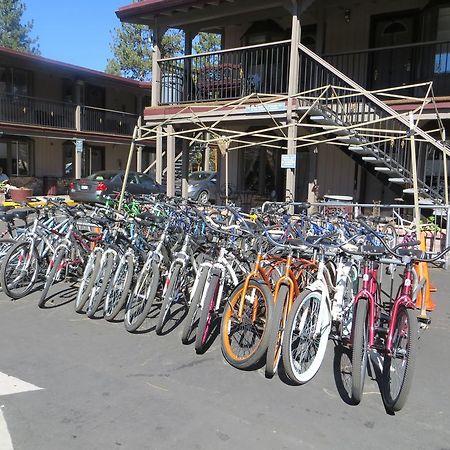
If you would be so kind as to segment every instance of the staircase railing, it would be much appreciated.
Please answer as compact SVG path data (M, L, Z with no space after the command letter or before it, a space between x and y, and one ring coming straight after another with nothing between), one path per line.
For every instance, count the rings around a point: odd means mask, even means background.
M442 202L445 197L443 187L447 184L444 180L444 162L449 154L449 148L415 125L412 131L408 119L400 115L375 95L356 83L303 45L299 45L300 64L299 93L306 92L309 100L303 100L306 106L315 100L317 107L335 119L336 125L348 129L351 133L347 138L349 145L361 145L375 155L381 164L384 164L405 179L408 188L412 185L411 153L409 147L409 138L412 132L416 135L417 149L418 184L422 194ZM329 86L326 92L320 89ZM346 139L342 139L340 143L345 143ZM380 135L388 138L380 139Z

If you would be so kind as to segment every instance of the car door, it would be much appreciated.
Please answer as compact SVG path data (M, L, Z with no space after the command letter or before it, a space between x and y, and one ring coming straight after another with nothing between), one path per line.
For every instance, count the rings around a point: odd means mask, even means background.
M153 179L153 178L145 174L137 174L137 178L138 178L142 193L156 193L160 192L160 190L157 184Z

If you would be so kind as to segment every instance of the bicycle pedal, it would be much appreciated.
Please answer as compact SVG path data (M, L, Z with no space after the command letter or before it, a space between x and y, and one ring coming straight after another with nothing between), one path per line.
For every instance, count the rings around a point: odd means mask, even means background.
M418 316L417 319L419 323L419 328L422 329L426 329L431 323L431 318L427 316Z

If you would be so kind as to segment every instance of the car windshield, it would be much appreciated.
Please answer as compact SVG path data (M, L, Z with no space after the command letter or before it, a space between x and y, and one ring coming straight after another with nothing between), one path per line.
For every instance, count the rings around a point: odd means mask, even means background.
M211 176L211 172L204 172L200 171L198 172L194 172L189 175L189 181L201 181L206 179L210 177Z
M98 172L91 175L87 177L88 180L99 181L106 180L110 180L116 176L118 172L114 171L101 171L103 172Z

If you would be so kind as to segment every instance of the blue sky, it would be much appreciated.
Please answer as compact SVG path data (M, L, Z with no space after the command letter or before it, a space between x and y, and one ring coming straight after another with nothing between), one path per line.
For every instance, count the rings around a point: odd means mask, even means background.
M24 21L34 19L33 36L39 36L40 49L42 56L81 66L103 71L106 66L107 60L111 55L109 45L111 41L111 31L121 23L115 15L115 11L121 6L131 3L132 0L23 0L27 8L24 17Z

